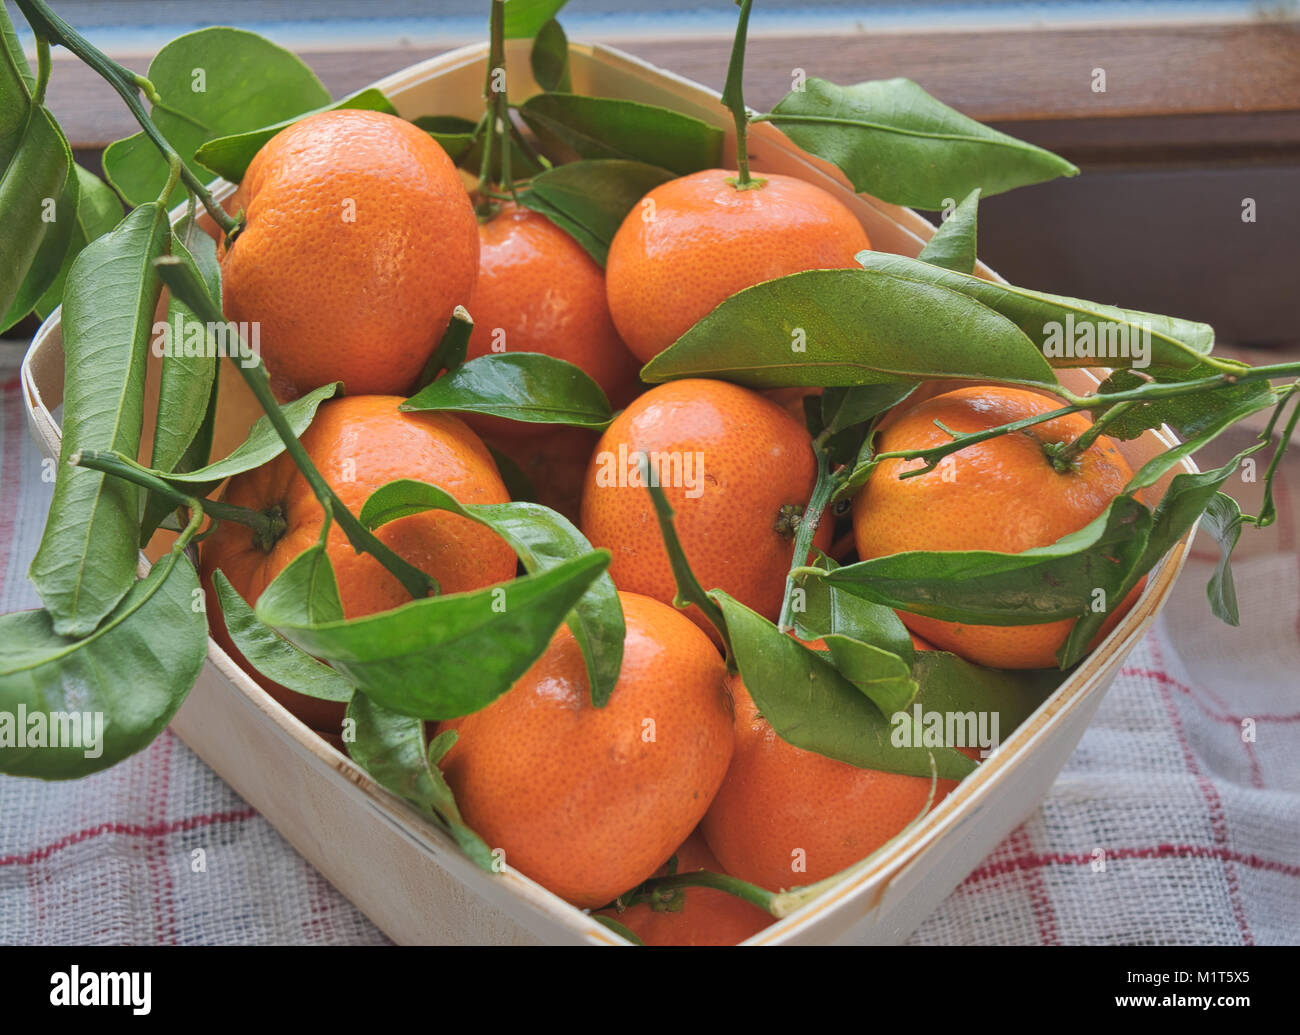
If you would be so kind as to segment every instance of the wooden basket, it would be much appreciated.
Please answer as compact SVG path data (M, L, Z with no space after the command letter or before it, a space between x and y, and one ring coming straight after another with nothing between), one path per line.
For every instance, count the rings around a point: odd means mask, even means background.
M479 944L624 944L614 933L507 865L500 874L483 873L466 859L452 841L280 706L209 638L207 662L172 725L177 734L392 939L400 943ZM1190 533L1152 574L1140 600L1111 633L1022 726L926 818L852 870L824 895L750 939L746 944L893 943L903 941L1043 798L1079 739L1124 660L1166 601L1189 549ZM750 147L755 170L797 175L831 191L859 217L876 249L916 256L933 229L913 211L854 194L838 169L795 148L774 126L754 124ZM573 90L663 105L729 130L731 121L715 92L608 47L574 44L569 48ZM478 119L488 47L483 43L442 54L375 83L405 116L452 114ZM31 430L49 456L58 456L63 379L59 311L41 326L22 365L21 379ZM215 457L239 442L258 411L237 375L225 363ZM526 41L511 41L511 100L523 100L538 89L528 76ZM1169 434L1152 432L1119 446L1134 468L1174 444ZM1097 371L1063 370L1060 379L1075 392L1097 385ZM724 163L734 165L734 138L729 136ZM221 181L217 196L224 199L233 188ZM983 265L979 275L1000 279Z

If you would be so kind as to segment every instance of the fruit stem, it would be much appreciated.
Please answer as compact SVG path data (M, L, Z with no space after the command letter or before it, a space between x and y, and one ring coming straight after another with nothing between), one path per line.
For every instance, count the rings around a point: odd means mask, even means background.
M650 493L676 585L674 605L683 608L695 603L718 633L724 646L729 671L735 671L735 660L724 616L719 606L704 590L691 569L673 524L674 513L661 487L652 479L647 458L643 455L640 459L641 478Z
M727 181L740 191L761 188L765 183L765 179L750 177L747 139L749 114L743 98L743 76L748 24L752 0L735 0L740 10L726 80L721 98L723 104L730 109L735 125L738 175Z
M803 569L812 546L812 541L824 512L839 483L831 474L829 461L821 434L812 444L817 466L816 481L810 498L796 529L791 566L787 576L778 626L782 633L788 632L793 626L793 592L799 572Z
M1276 511L1273 501L1273 491L1274 481L1281 461L1291 442L1300 418L1300 401L1294 408L1280 438L1264 478L1265 491L1258 515L1253 523L1260 528L1269 527L1276 519ZM1277 407L1261 437L1261 441L1271 441L1276 423L1288 402L1300 389L1300 382L1288 388Z
M201 500L173 486L155 472L115 451L84 450L72 454L67 461L70 465L97 470L135 484L163 497L178 507L187 507L193 510L200 501L208 515L217 520L234 521L253 529L258 543L268 549L285 533L285 520L278 510L266 513L216 500Z
M398 579L413 598L422 598L439 589L435 580L398 555L365 528L333 491L318 470L285 418L271 389L269 376L259 356L252 366L240 361L234 364L257 399L288 453L311 487L328 520L337 520L355 551L369 554ZM195 316L210 326L224 326L234 341L243 342L237 326L227 321L195 271L172 256L161 256L154 264L161 278L176 299L188 306ZM242 350L231 357L247 354Z
M786 914L775 911L780 895L735 877L710 871L702 870L692 872L651 878L630 892L618 898L613 905L620 910L639 904L664 904L669 898L670 893L691 887L709 888L723 891L745 900L777 918Z
M1079 412L1112 405L1112 416L1120 403L1137 402L1196 394L1203 391L1229 388L1244 382L1300 374L1300 362L1262 367L1246 368L1192 381L1167 383L1148 382L1138 387L1120 392L1079 396L1060 388L1053 390L1070 399L1070 405L1003 425L977 432L959 434L950 442L927 448L876 454L865 466L873 467L883 459L924 459L925 466L899 474L902 479L919 476L933 470L944 457L974 444Z
M474 324L472 317L463 306L456 306L440 341L426 363L411 392L412 396L433 382L444 371L451 372L464 363L467 355L468 342L473 330Z
M484 137L478 189L479 197L477 212L480 218L490 218L500 208L491 197L493 144L501 145L501 180L511 187L510 164L510 141L506 130L509 118L507 96L504 42L504 0L492 0L489 26L490 42L484 93L486 127Z
M163 136L141 104L139 92L142 87L151 98L157 98L157 92L148 80L106 56L51 10L45 0L15 0L38 39L60 44L73 53L102 77L122 98L147 137L167 160L181 160L179 155ZM242 224L228 215L189 168L182 161L180 177L190 191L197 196L213 219L226 235L228 245L237 236Z
M1117 403L1098 416L1089 427L1072 442L1065 444L1049 458L1058 471L1074 468L1078 460L1094 443L1107 425L1138 405L1135 400Z
M32 97L33 103L37 105L43 104L51 70L51 59L49 41L39 36L36 38L37 56L37 75Z

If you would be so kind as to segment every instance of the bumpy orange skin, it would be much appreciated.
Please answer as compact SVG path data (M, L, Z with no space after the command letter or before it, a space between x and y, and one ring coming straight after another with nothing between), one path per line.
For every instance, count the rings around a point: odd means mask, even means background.
M675 528L696 577L706 590L719 588L770 619L777 619L793 554L793 539L775 529L783 505L805 506L817 477L809 432L777 404L748 389L720 381L689 379L658 385L635 400L603 433L586 473L579 526L593 545L612 550L610 573L618 588L671 603L676 588L649 492L631 477L618 478L620 446L629 458L638 452L679 457L684 475L691 457L691 485L664 485L665 494L675 513ZM813 543L824 550L829 544L832 523L827 516L819 524ZM686 613L703 626L708 624L694 605Z
M312 115L278 133L255 155L235 196L235 206L245 209L246 225L229 249L220 248L225 314L233 321L259 321L261 352L278 394L287 398L340 379L350 394L407 393L444 331L456 304L468 304L477 274L479 242L476 219L458 173L443 149L426 133L400 118L371 111L340 110Z
M770 914L734 895L710 888L692 887L684 889L683 906L677 911L655 910L647 902L631 906L620 912L616 909L601 910L599 914L611 917L630 929L646 946L712 946L735 945L775 922ZM697 829L676 851L677 873L687 873L702 870L718 873L725 872ZM667 865L655 872L659 876L667 874Z
M853 501L853 526L859 557L867 559L910 550L1019 552L1048 544L1085 526L1102 512L1133 474L1112 441L1103 435L1079 457L1077 470L1058 473L1043 453L1043 444L1072 441L1091 425L1086 416L1074 414L974 445L953 454L931 473L900 481L899 473L925 465L920 461L883 461ZM936 421L957 433L983 430L1060 407L1046 396L1018 389L978 386L950 391L912 408L885 425L876 444L880 452L923 448L951 441ZM1016 626L963 625L901 612L904 624L939 647L982 665L1004 668L1051 667L1075 620ZM1136 600L1140 585L1116 608L1099 635L1103 638Z
M732 294L752 285L800 271L855 266L854 254L870 247L868 236L851 212L829 193L805 181L784 175L766 174L764 187L740 191L726 181L737 173L714 168L675 179L655 188L628 214L612 241L605 271L609 308L621 336L635 355L646 363Z
M649 877L697 825L722 781L732 754L731 707L723 661L708 637L672 608L639 595L620 593L627 626L622 671L608 703L599 709L592 707L582 652L568 628L562 627L544 654L507 693L483 710L440 728L458 728L458 740L441 762L465 820L494 848L505 849L505 861L579 907L601 907Z
M510 499L490 456L478 438L457 417L439 413L402 413L397 408L403 399L393 396L349 396L325 402L300 440L327 482L355 514L373 490L396 478L413 478L437 484L463 503L503 503ZM211 582L212 573L219 568L250 605L294 557L317 541L324 514L305 479L286 452L265 465L231 479L222 497L228 502L260 511L280 505L286 522L286 533L267 551L258 546L249 527L225 521L200 546L200 575L208 596L210 626L216 639L238 660L243 660L229 641ZM437 579L444 593L468 591L510 579L516 573L517 558L507 543L486 527L456 515L432 511L396 520L376 530L377 537L408 561ZM326 540L346 618L351 618L395 607L410 599L400 582L369 555L355 553L336 521ZM265 681L272 694L314 728L338 730L343 706L301 695Z
M925 809L931 786L930 779L859 768L794 746L778 737L758 710L739 676L730 679L735 705L735 752L726 778L700 826L707 842L726 872L774 891L813 883L830 876L870 854L901 831ZM957 780L937 780L934 805L955 788Z
M572 237L538 213L508 204L480 227L479 273L470 310L475 322L468 349L470 359L495 351L544 353L577 365L598 383L615 409L624 405L637 393L639 364L620 339L609 314L603 270ZM475 417L467 421L484 435L530 438L544 430L537 425L486 417Z

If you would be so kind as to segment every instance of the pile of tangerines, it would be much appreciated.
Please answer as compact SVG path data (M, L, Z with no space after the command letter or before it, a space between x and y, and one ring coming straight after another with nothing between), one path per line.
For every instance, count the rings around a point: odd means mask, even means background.
M579 907L607 911L648 943L731 943L773 921L756 906L717 889L692 888L671 904L611 904L658 872L712 869L772 890L816 883L873 852L951 790L955 783L862 769L791 745L776 735L725 662L718 635L698 608L674 607L676 584L650 495L643 487L602 478L600 457L658 453L699 459L692 485L665 485L682 548L701 586L719 589L772 621L778 618L793 557L792 517L817 523L813 546L842 560L917 550L1020 551L1049 544L1093 520L1132 476L1111 440L1099 436L1068 470L1052 465L1044 445L1075 440L1090 424L1078 414L971 445L951 457L955 467L900 480L921 461L883 462L843 514L802 515L816 478L815 456L798 399L698 377L647 388L637 371L725 299L747 286L803 270L848 267L871 242L851 211L817 185L775 174L740 190L733 171L712 169L665 182L629 214L613 241L605 270L547 217L504 200L481 215L457 168L428 133L385 113L341 110L312 115L277 134L256 156L229 207L245 213L243 232L221 251L226 316L260 323L263 358L282 400L340 380L346 394L324 403L301 440L325 479L351 509L393 478L436 483L464 504L506 502L510 497L489 445L525 472L542 502L573 519L594 548L607 548L627 624L622 672L606 706L592 706L581 649L565 626L513 689L479 712L440 724L459 736L440 763L466 822L517 869ZM474 316L469 357L500 351L545 353L577 365L599 384L618 413L603 432L469 415L399 411L458 304ZM211 588L218 569L249 602L319 535L324 514L304 476L286 454L229 482L226 500L285 518L282 538L269 544L242 525L224 522L200 547L213 633L236 658ZM516 554L492 529L439 510L392 521L378 537L453 594L513 579ZM880 425L880 451L916 449L1055 408L1052 398L1022 389L976 386L909 399ZM1001 668L1050 667L1073 622L989 628L903 615L918 648L948 650L978 664ZM336 525L327 539L346 618L395 607L410 597L372 556L355 553ZM315 731L337 738L344 707L261 681ZM338 218L347 201L355 204L355 222Z

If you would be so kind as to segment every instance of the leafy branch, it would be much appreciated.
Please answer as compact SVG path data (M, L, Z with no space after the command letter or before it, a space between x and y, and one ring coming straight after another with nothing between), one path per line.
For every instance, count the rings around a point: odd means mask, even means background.
M236 367L260 403L267 417L295 464L308 482L328 518L336 520L355 549L371 555L400 581L412 598L422 598L439 589L435 580L399 556L365 528L333 491L318 470L287 421L270 388L269 376L259 357L255 364L246 366L244 362L235 362ZM229 323L195 272L174 257L165 256L156 260L155 267L172 294L190 308L197 318L211 326L225 326L233 340L242 340L236 325Z
M221 205L214 200L206 187L183 162L181 157L159 131L141 102L139 94L142 90L152 103L161 105L161 99L150 81L103 54L53 11L44 0L15 0L38 38L48 48L48 42L58 43L73 53L101 76L121 97L149 139L169 162L180 164L179 176L188 190L200 200L209 214L226 235L228 241L238 234L242 224L229 216Z

